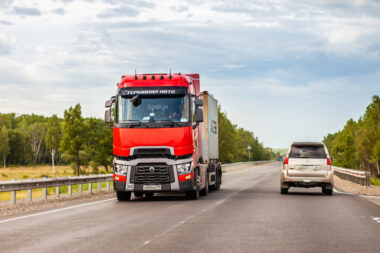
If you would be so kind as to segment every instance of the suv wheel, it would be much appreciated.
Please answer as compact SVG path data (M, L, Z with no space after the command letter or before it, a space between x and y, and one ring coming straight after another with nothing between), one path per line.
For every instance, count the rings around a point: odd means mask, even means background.
M281 194L287 194L288 192L288 188L281 188Z
M332 196L333 194L333 189L324 189L324 193L329 196Z

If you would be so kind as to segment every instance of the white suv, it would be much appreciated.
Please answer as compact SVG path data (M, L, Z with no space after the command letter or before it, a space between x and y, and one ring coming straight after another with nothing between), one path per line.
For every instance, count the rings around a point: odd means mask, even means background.
M287 194L289 187L302 187L306 188L313 187L322 187L322 192L328 195L332 195L333 191L333 172L331 164L332 160L329 155L326 146L320 142L293 142L289 148L286 157L285 157L281 171L281 194Z

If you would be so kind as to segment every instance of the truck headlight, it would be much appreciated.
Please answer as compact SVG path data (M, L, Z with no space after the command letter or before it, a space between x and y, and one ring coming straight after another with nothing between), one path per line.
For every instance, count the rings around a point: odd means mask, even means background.
M115 164L114 169L115 174L121 174L126 175L128 171L128 166L126 165L119 164Z
M192 162L188 162L190 163L185 163L176 165L178 175L189 174L192 170Z

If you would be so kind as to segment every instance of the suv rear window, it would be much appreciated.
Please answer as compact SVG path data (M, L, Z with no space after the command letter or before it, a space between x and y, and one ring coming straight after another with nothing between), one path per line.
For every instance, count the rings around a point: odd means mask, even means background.
M291 152L290 150L289 158L327 158L325 151L323 146L319 146L313 145L315 146L309 145L295 145L291 147Z

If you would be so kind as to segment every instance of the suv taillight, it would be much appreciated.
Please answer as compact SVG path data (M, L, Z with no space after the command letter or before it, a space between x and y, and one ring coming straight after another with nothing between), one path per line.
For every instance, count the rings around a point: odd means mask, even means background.
M288 158L287 156L284 160L283 164L288 164Z
M327 158L327 165L331 165L332 163L331 164L331 159L329 158Z

